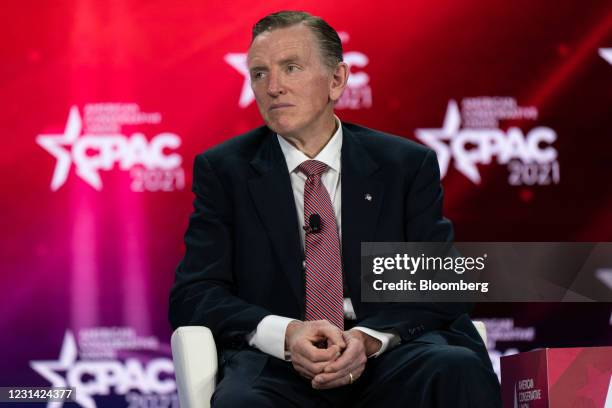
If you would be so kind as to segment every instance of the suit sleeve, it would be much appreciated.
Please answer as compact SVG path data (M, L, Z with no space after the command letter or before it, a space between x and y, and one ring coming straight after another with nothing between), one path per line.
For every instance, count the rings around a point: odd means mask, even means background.
M210 329L218 344L236 348L246 344L246 335L256 329L259 322L270 312L263 308L248 303L236 296L236 289L233 273L233 243L232 230L233 223L232 204L218 177L204 154L196 157L193 177L194 207L184 239L186 248L185 256L176 270L175 281L170 293L169 310L169 320L173 328L189 325L203 325Z
M453 238L453 228L451 222L442 216L443 198L443 192L440 182L439 166L434 151L428 150L423 159L407 193L404 216L405 222L404 234L407 242L451 242ZM357 323L362 326L382 331L391 331L399 334L403 343L430 331L445 328L462 315L471 312L472 303L414 302L416 303L390 303L377 313Z

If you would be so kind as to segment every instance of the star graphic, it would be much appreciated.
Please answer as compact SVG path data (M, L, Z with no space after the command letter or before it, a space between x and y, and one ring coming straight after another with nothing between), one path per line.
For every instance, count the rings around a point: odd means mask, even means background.
M612 65L612 48L600 48L598 51L599 55L605 60Z
M56 158L56 164L51 184L51 190L55 191L64 184L67 178L72 160L70 151L62 146L71 146L77 139L81 131L82 125L81 119L78 110L77 106L72 106L69 113L64 132L63 134L42 134L38 136L36 140L39 145Z
M224 60L231 66L244 76L244 80L239 101L239 105L242 109L248 106L256 99L252 91L250 84L250 77L247 64L247 53L229 53L225 55Z
M450 100L448 104L447 109L442 128L438 129L415 129L416 137L435 150L439 162L441 177L442 179L446 174L450 163L451 155L449 145L444 141L450 141L460 129L460 115L458 106L455 100Z
M77 348L74 336L70 330L67 329L58 360L42 360L30 362L30 367L43 377L50 382L52 387L69 387L65 377L57 373L57 371L69 371L77 360ZM85 408L96 408L96 405L92 398L80 392L76 389L75 401ZM63 406L63 402L59 401L48 402L47 408L59 408Z
M81 134L82 126L82 121L77 107L73 105L70 109L64 132L63 134L40 134L36 139L37 143L48 152L56 158L56 164L51 184L51 190L56 191L64 184L68 176L70 167L72 160L71 149ZM92 168L83 163L77 163L76 172L79 176L98 191L102 189L102 183L98 173Z
M460 143L453 143L463 140L472 140L477 139L481 136L481 132L488 132L492 130L466 129L460 129L461 123L461 117L457 102L451 99L448 104L447 109L442 128L438 129L415 129L416 137L427 145L435 150L439 163L441 179L446 175L452 154L454 153L454 167L463 174L471 181L476 184L480 184L481 178L473 159L459 148Z

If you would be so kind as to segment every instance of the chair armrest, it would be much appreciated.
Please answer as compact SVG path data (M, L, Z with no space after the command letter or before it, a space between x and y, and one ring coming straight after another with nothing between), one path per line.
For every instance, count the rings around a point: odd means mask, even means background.
M186 326L176 329L171 338L172 354L175 368L176 382L180 404L181 408L210 408L210 400L216 386L217 360L217 355L215 343L211 332L208 328L201 326Z

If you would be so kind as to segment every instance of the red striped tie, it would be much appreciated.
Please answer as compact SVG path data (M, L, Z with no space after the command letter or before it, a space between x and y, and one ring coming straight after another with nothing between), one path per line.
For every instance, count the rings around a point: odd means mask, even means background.
M307 230L305 236L305 274L306 278L305 291L305 320L327 320L342 330L344 326L343 307L342 267L340 245L337 226L334 211L329 194L321 180L321 174L328 169L327 164L314 160L308 160L299 165L298 170L307 176L304 191L304 225L309 226L310 215L317 213L320 217L320 231L316 233Z

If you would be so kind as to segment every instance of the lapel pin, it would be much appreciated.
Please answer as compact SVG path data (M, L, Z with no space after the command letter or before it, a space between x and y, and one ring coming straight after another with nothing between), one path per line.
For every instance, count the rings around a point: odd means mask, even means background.
M364 196L365 200L371 202L373 197L372 196L371 194L367 193Z

